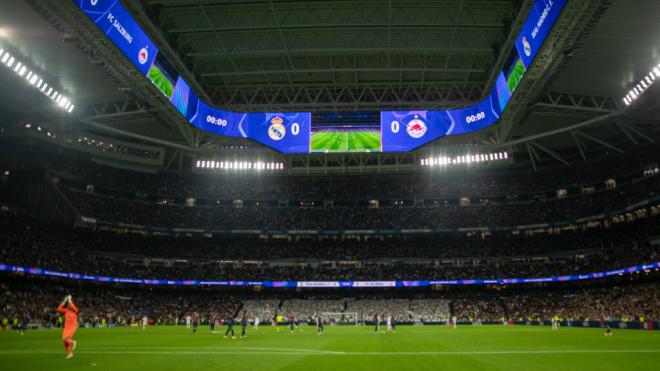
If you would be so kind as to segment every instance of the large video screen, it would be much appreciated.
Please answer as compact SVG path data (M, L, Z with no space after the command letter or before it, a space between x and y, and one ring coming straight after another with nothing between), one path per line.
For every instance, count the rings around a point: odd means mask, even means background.
M324 153L337 152L381 152L381 140L380 125L377 123L349 124L320 124L312 123L311 134L311 152L320 152Z
M380 122L339 123L313 122L311 112L277 112L245 113L228 111L214 107L200 99L178 72L158 50L155 45L129 13L119 0L72 0L88 17L118 48L194 127L218 135L251 139L283 153L391 152L403 152L412 150L446 135L458 135L476 131L496 123L566 4L567 0L536 0L516 40L515 46L487 97L471 106L449 110L417 111L384 111L380 113Z

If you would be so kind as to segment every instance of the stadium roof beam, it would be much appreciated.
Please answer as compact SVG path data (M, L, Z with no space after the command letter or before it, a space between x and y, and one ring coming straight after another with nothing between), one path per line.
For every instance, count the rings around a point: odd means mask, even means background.
M122 118L141 117L145 115L150 115L155 112L136 100L128 100L126 101L107 102L88 105L85 110L84 118L90 120L102 120L111 118L113 119Z
M321 48L317 47L309 48L292 48L287 50L279 49L259 49L225 50L203 51L188 52L185 55L189 57L200 58L212 58L220 56L248 57L263 56L280 56L287 52L293 55L313 55L317 54L340 55L354 55L383 54L387 52L388 47L375 47L371 46L361 47L335 47ZM468 47L452 48L451 53L458 55L492 55L492 48ZM418 55L420 51L418 47L389 47L390 52L396 54L404 54ZM446 54L450 52L449 48L431 47L424 49L425 53L437 55Z
M603 123L609 119L622 115L623 111L615 111L571 125L562 128L531 135L526 137L494 145L494 147L508 147L529 142L567 132L576 131L580 128L599 123Z
M600 97L561 93L551 92L544 95L539 102L534 104L534 108L539 108L545 110L561 112L571 112L582 113L586 112L605 113L611 113L618 109L615 99L610 97Z
M618 122L614 124L618 127L630 138L633 143L637 144L637 143L634 138L630 133L631 132L638 135L638 136L647 141L650 143L654 143L655 141L654 139L633 126L628 124L624 122Z
M400 72L400 66L394 67L357 67L337 68L333 67L327 68L308 68L296 69L295 67L291 69L265 70L257 70L226 72L208 72L200 74L203 77L216 77L237 76L260 75L302 74L323 73L335 73L366 72ZM405 72L455 72L464 73L485 72L484 68L426 68L406 67Z
M443 80L445 74L448 70L449 66L449 62L452 56L453 47L454 47L457 29L461 18L464 6L464 0L460 0L459 5L458 13L455 20L452 30L451 36L449 44L449 53L445 57L442 74L443 74Z
M572 166L558 154L552 150L537 143L533 141L529 144L536 147L540 150L551 156L553 158L565 165L569 167Z
M206 12L201 0L198 0L198 6L206 22L208 23L211 28L214 28L213 22ZM213 31L213 35L217 42L221 47L225 48L223 40L217 32ZM236 72L238 69L231 55L229 55L229 61L232 67Z
M583 143L582 143L580 139L575 133L576 132L572 132L570 133L583 160L586 160L587 158Z
M269 5L272 16L276 24L277 28L276 28L281 42L283 47L286 52L284 54L286 57L290 69L296 70L296 68L290 53L289 52L289 46L287 41L282 30L282 26L279 18L277 14L272 0L269 0ZM286 73L287 79L291 85L293 82L290 73ZM263 74L266 75L266 73Z
M454 29L455 28L467 30L472 29L499 29L504 25L501 23L483 23L461 24L423 23L414 24L397 22L390 24L384 22L382 23L339 23L333 24L329 23L323 24L290 24L281 28L284 30L307 30L330 29L359 28L357 29L374 28L383 28L412 29L431 28L435 29L442 28ZM249 26L219 27L214 28L206 27L184 28L173 28L167 31L171 34L194 34L218 32L239 32L262 31L275 31L280 28L275 25L251 25Z
M104 124L91 120L83 118L77 118L76 121L89 126L102 130L123 136L142 140L146 142L149 142L166 146L168 147L180 149L188 151L195 151L195 148L187 145L168 141L165 140L139 134L108 126Z
M282 109L286 110L307 109L313 110L330 109L353 109L358 106L363 109L398 108L432 108L461 106L479 100L480 85L469 85L466 89L456 84L450 86L433 84L420 88L416 83L404 84L403 89L397 89L397 83L394 84L353 86L346 85L337 90L330 84L319 87L300 86L292 89L281 86L276 89L268 89L261 87L254 89L219 90L212 94L223 100L218 103L236 110L261 110L266 111Z
M535 157L539 157L538 156L535 151L531 144L532 143L525 143L525 146L527 150L533 169L536 173L537 169L537 167Z
M579 130L576 130L575 133L578 136L580 136L586 139L588 139L605 147L620 153L624 153L624 151L620 148L613 145L603 140L594 137L583 132Z

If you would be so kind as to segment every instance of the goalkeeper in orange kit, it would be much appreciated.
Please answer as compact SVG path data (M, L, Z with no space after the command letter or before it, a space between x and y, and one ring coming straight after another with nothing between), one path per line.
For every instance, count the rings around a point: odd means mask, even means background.
M77 342L73 338L78 326L78 309L73 303L71 295L67 295L57 308L57 312L64 316L64 328L62 334L62 340L67 353L66 359L69 359L73 357L73 352L77 346Z

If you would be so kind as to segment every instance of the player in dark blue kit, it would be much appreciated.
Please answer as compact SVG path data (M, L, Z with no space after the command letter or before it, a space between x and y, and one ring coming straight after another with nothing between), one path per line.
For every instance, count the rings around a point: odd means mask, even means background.
M232 339L236 339L235 333L233 328L234 322L234 317L236 317L232 315L226 319L227 329L225 333L224 338L227 339L230 332L231 332L231 337Z
M194 313L192 317L192 321L193 333L196 333L197 329L199 325L200 321L199 315L196 313Z
M247 312L244 311L241 320L241 339L245 339L247 335L246 334L246 328L248 325L248 321Z
M374 324L374 331L377 335L378 334L380 322L380 319L378 314L374 314L373 320Z
M226 321L227 329L224 335L224 338L227 339L230 332L231 332L232 339L236 339L235 334L233 327L234 322L234 318L232 317L230 317L226 319Z
M316 318L317 331L317 335L321 335L323 333L324 329L322 319L320 315L320 314L317 313Z
M214 334L216 333L215 329L216 323L216 316L213 312L210 316L209 322L210 330L211 333Z

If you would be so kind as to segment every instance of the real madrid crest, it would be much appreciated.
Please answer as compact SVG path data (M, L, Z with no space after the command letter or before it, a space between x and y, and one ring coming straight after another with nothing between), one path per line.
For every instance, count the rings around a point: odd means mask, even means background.
M527 57L528 57L531 55L532 49L531 51L531 46L527 39L523 35L522 39L522 43L524 52Z
M286 128L283 124L283 119L278 116L271 118L270 123L271 123L268 129L268 134L269 138L275 141L278 141L284 138L286 134Z

